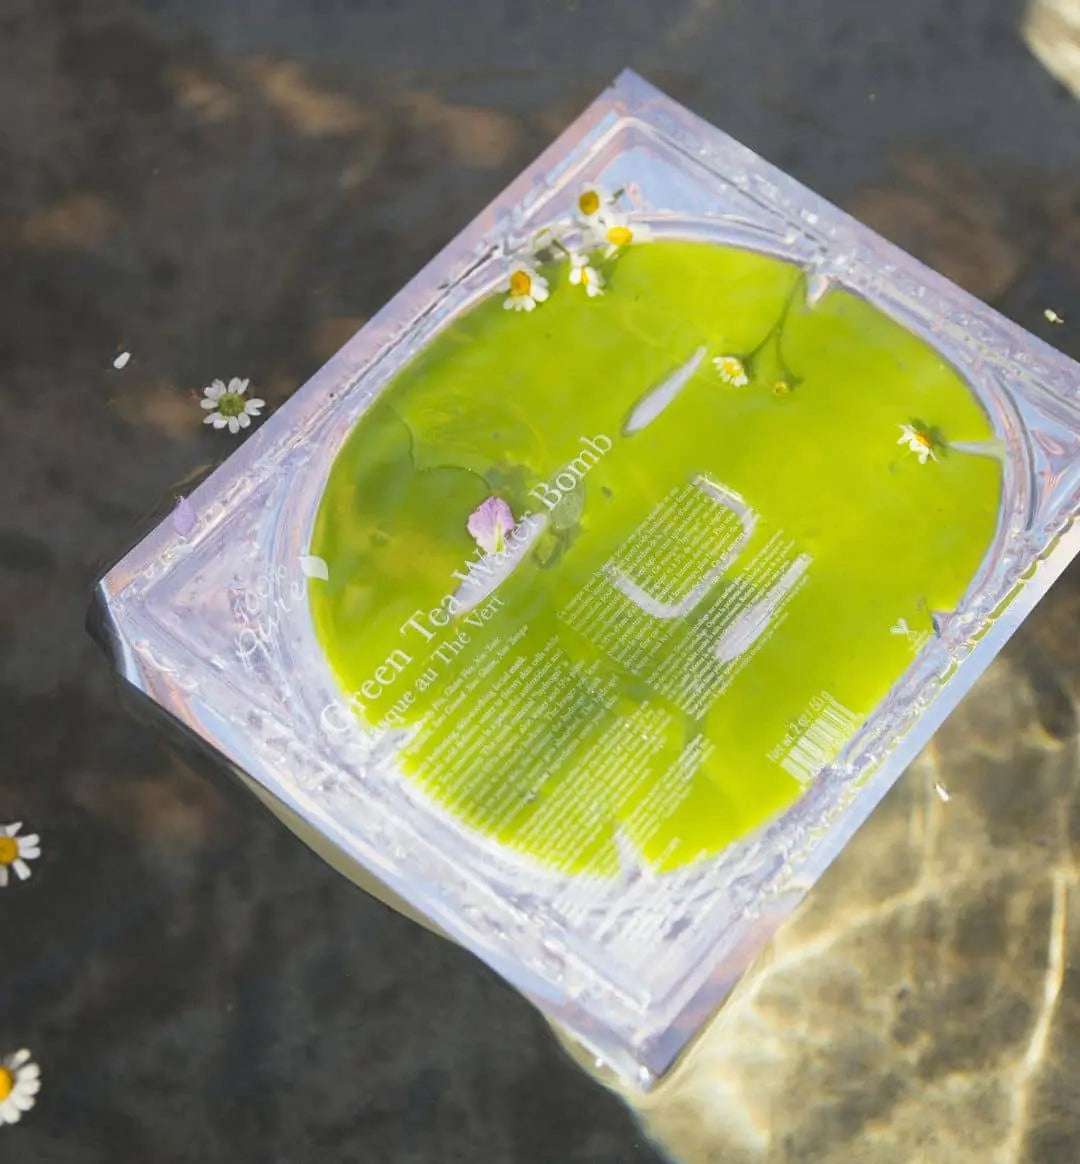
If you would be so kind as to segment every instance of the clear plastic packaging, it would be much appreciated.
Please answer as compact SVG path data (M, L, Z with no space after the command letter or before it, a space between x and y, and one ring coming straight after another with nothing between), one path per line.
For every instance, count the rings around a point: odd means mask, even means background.
M479 955L631 1085L646 1088L664 1072L1076 551L1080 369L628 72L240 448L98 584L99 621L121 674L230 762L296 829L358 880L376 881L429 924Z

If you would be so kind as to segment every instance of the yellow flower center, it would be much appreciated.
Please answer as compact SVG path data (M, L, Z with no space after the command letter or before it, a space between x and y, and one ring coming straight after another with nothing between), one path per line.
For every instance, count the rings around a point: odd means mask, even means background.
M510 294L516 297L520 297L530 295L532 279L528 272L521 270L515 270L510 277Z
M789 383L783 380L778 380L774 386L774 393L778 395L786 395L790 393L791 389Z
M15 1080L13 1072L6 1068L0 1068L0 1103L9 1097L14 1087Z
M0 836L0 864L5 866L13 864L18 857L19 853L17 842L13 838L6 836Z
M617 247L625 246L630 243L633 237L633 232L629 227L622 225L617 225L609 228L607 232L608 241L613 245Z
M932 443L930 439L926 434L917 431L913 433L913 440L923 448L928 449L932 448Z
M245 412L245 401L242 395L232 392L225 392L217 402L216 409L222 416L229 417L238 416Z
M589 269L586 265L581 268L581 282L584 286L588 284L590 278Z
M581 194L578 200L578 204L581 212L586 216L590 216L597 213L600 207L600 197L596 190L587 190Z

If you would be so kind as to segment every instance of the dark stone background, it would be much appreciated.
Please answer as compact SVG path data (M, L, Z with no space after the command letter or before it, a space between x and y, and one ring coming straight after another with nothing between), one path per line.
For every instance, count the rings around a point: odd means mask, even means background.
M627 65L1073 356L1080 356L1080 109L1023 48L1017 5L1000 0L282 0L0 0L0 821L24 819L45 846L30 883L0 892L0 1053L26 1044L44 1068L39 1106L16 1128L0 1128L0 1158L27 1164L154 1162L448 1161L626 1164L659 1159L627 1110L568 1062L535 1012L472 958L394 915L331 872L254 801L189 766L122 705L108 665L82 629L90 586L187 479L229 454L231 438L203 427L196 397L211 378L243 375L276 407ZM1028 660L1075 634L1078 574L1070 571L1017 649ZM850 1142L831 1153L828 1135L805 1147L787 1141L775 1159L856 1159ZM1049 703L1069 720L1073 705L1051 680ZM111 366L122 349L134 353L123 372ZM1044 306L1066 317L1059 327L1043 319Z

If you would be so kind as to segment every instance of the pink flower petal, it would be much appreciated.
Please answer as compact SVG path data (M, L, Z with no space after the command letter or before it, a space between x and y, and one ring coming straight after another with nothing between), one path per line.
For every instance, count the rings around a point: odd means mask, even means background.
M483 502L470 516L467 523L467 529L484 552L490 554L504 551L506 547L505 537L514 529L516 524L511 509L505 501L495 495Z

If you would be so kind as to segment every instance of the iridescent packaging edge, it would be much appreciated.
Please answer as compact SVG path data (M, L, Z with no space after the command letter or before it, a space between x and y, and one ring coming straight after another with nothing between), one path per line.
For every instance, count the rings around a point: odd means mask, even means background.
M1080 497L1080 367L903 253L630 73L626 73L185 501L183 520L166 519L102 578L96 593L98 623L116 667L128 681L222 757L286 822L353 879L378 892L381 885L433 927L481 957L632 1087L648 1088L666 1071L872 809L1080 548L1073 520ZM547 305L513 303L516 255L530 272L538 238L567 226L571 243L583 188L617 191L626 202L619 229L645 227L656 237L716 244L776 259L796 270L811 309L839 287L927 344L966 384L985 414L1001 475L1000 504L992 542L961 602L925 612L928 630L918 634L904 617L883 632L912 643L911 661L869 714L860 713L842 747L812 768L796 801L720 853L671 872L630 854L611 877L540 868L465 823L402 771L408 726L358 717L320 642L312 615L311 589L323 583L326 564L313 550L317 519L332 467L354 430L412 360L498 294L540 320ZM713 374L698 350L661 385L644 425L697 378ZM932 430L901 423L900 442L923 463L951 454ZM591 470L609 450L612 437L589 431L571 461ZM740 389L747 380L737 359L716 354L717 389ZM533 544L523 536L518 557L499 543L510 574ZM776 395L788 395L788 381L769 372ZM458 593L450 613L472 609ZM393 666L375 669L390 682L398 677ZM416 634L433 639L436 627L425 623ZM621 259L625 287L634 263Z

